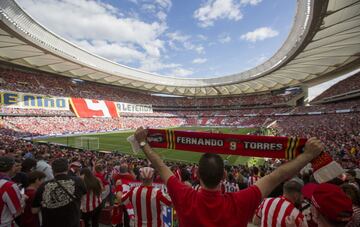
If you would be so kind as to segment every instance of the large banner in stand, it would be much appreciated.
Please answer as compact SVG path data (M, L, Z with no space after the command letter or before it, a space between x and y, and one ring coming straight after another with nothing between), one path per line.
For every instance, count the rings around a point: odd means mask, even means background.
M153 113L152 105L144 104L133 104L121 102L117 102L116 104L117 108L120 113Z
M70 98L70 100L71 106L77 117L85 118L100 117L106 118L107 117L111 118L115 118L119 117L115 103L115 102L110 101L98 100L89 99L77 98Z
M69 110L69 103L68 98L64 97L58 97L46 95L27 93L0 90L0 105L6 107L12 108L35 109L39 109L62 110Z

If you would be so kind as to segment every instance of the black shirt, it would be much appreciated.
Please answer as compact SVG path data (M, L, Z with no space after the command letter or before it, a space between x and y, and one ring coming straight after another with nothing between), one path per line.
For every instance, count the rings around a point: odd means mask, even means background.
M38 189L35 195L32 207L41 207L42 217L42 221L43 227L78 227L80 220L80 210L81 198L86 192L86 188L84 182L80 178L76 177L71 177L65 174L61 175L57 175L54 180L48 181L41 185ZM60 183L62 187L57 184Z

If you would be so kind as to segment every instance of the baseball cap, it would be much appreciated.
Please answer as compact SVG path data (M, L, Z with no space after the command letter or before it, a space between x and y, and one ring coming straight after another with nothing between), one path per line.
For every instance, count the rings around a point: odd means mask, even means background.
M154 173L154 169L150 167L144 167L140 169L140 175L142 179L152 179Z
M302 193L304 197L305 198L309 200L311 200L312 194L313 196L314 191L318 185L319 184L313 183L307 183L309 184L305 184L301 191L302 191Z
M330 221L346 223L351 220L353 212L351 199L341 190L341 188L335 185L327 183L324 183L317 185L313 192L311 200L312 203L321 214Z
M15 163L15 159L13 157L7 156L0 156L0 172L6 172L10 170L12 168Z

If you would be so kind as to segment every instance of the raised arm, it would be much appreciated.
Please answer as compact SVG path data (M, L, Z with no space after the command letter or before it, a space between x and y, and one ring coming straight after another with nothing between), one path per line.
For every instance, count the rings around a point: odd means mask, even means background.
M310 138L305 145L304 152L294 159L285 164L282 165L275 170L270 174L264 177L257 181L255 185L260 189L263 198L267 197L280 183L292 177L298 173L302 168L315 158L320 155L323 150L323 145L320 140L314 138Z
M165 164L162 160L158 154L153 151L147 142L146 137L147 139L147 130L142 127L141 127L136 130L135 134L135 138L139 143L144 142L146 142L146 145L142 147L143 152L150 161L156 170L159 172L160 176L166 186L168 180L173 174L169 167L165 165Z

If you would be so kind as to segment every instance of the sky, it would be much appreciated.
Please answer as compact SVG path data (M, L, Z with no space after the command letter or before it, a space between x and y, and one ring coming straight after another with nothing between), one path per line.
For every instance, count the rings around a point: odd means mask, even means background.
M296 10L296 0L96 0L17 0L20 6L42 25L69 41L93 53L121 64L162 75L186 78L204 78L228 75L249 69L267 60L279 49L287 37L292 25Z

